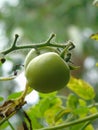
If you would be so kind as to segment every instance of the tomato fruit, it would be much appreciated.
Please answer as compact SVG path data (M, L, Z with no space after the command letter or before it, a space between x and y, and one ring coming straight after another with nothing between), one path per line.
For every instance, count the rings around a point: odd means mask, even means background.
M53 47L41 47L36 50L37 49L31 49L27 55L25 61L24 67L26 68L30 61L37 56L44 53L49 52L54 52L58 53L58 51Z
M39 92L45 93L49 93L60 89L66 86L70 78L70 70L68 65L67 64L57 53L53 52L47 52L43 54L42 54L38 56L37 56L30 61L29 62L25 70L25 75L27 80L27 84L31 87Z

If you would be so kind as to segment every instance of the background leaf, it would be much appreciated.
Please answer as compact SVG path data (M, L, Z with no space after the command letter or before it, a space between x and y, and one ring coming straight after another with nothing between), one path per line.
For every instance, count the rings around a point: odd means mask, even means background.
M0 96L0 101L1 103L4 99L4 98Z
M68 84L68 88L74 92L75 93L82 98L86 100L90 100L94 99L95 95L95 94L94 90L92 86L86 82L80 79L77 79L73 77L71 77L69 83Z
M66 106L72 110L76 109L76 108L78 104L78 97L76 95L72 94L70 94L67 99L66 104Z
M90 37L91 39L98 40L98 33L94 33L96 34L92 34Z
M98 66L98 61L96 64L97 68Z
M56 122L55 121L55 116L59 110L60 111L62 108L62 101L61 99L57 97L56 93L45 94L39 93L39 97L40 99L35 105L31 107L26 111L32 122L33 129L34 128L39 128L44 127L50 125L55 125L55 123L59 123L63 120L60 120Z
M84 129L87 130L94 130L94 128L92 124L90 124Z
M21 92L17 92L13 93L8 96L8 100L13 99L15 99L19 97L20 95L21 97L22 92L21 90Z

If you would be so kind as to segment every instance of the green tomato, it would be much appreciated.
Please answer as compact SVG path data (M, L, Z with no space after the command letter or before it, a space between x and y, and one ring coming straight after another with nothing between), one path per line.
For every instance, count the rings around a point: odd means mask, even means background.
M32 59L27 66L25 70L25 75L27 80L27 84L34 89L40 92L45 93L49 93L60 89L66 86L70 78L70 70L68 65L67 64L57 53L53 52L49 52L42 54Z
M36 50L37 49L31 49L27 55L24 63L24 67L26 68L30 61L37 56L44 53L49 52L54 52L58 53L58 52L55 48L51 47L41 47Z

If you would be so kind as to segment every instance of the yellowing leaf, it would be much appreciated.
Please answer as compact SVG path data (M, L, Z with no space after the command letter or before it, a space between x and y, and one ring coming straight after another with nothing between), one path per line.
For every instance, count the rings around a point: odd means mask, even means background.
M71 78L68 84L68 88L74 92L75 93L82 98L86 100L90 100L94 98L95 97L95 93L93 87L89 84L83 80L74 78L75 77L71 77Z
M96 34L92 34L90 37L91 39L98 40L98 33L94 33Z
M87 102L82 99L79 99L79 105L83 107L87 106Z
M96 64L96 67L98 67L98 61Z
M89 110L91 114L97 113L98 111L96 107L91 107Z
M87 130L94 130L94 128L92 124L90 124L84 129Z

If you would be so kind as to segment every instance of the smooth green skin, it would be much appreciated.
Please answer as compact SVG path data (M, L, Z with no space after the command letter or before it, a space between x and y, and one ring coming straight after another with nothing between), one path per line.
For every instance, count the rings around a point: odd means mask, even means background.
M42 54L36 57L30 61L25 71L25 75L27 80L28 85L39 92L45 93L49 93L60 89L66 86L70 78L70 70L67 64L57 53L53 52L49 52Z
M27 66L31 60L37 56L38 56L38 54L35 49L31 49L27 55L25 59L25 60L24 64L25 70Z
M55 48L51 47L41 47L36 50L34 49L31 49L27 55L24 63L24 67L26 68L30 61L37 56L44 53L49 52L54 52L58 53L58 52Z

